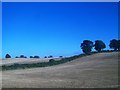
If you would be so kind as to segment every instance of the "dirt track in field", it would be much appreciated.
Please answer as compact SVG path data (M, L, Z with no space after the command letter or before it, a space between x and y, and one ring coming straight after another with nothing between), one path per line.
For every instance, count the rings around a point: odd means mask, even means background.
M108 88L114 87L118 87L118 53L116 52L112 52L110 53L101 53L79 58L70 62L58 65L48 67L38 68L27 69L19 70L13 70L3 71L2 74L2 84L3 88L88 88L86 87L90 88L92 87L101 88L110 87Z

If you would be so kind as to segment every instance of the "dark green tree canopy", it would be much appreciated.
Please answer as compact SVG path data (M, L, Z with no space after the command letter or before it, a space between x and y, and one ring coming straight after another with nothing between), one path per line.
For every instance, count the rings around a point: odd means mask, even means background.
M47 58L47 56L43 57L46 58Z
M25 56L24 55L20 55L20 58L24 58Z
M120 40L118 40L118 50L120 50Z
M112 41L111 39L109 46L110 48L115 50L115 52L118 48L118 40L114 39Z
M38 56L34 56L34 58L41 58Z
M64 56L59 56L61 58Z
M10 58L12 57L8 54L6 54L5 58Z
M17 55L15 58L19 58Z
M81 42L81 46L80 46L82 50L85 54L90 54L94 45L93 46L93 42L89 40L84 40L82 44Z
M30 58L33 58L33 56L30 56Z
M100 40L96 40L94 45L95 47L95 51L96 49L99 53L102 49L106 48L106 46L104 42Z
M47 57L49 58L53 58L53 56L51 55L49 56Z
M50 59L49 62L52 63L56 61L54 59Z

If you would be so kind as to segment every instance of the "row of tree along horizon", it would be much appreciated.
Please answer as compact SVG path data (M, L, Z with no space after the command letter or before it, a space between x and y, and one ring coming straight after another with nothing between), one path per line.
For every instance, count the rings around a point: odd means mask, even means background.
M91 54L93 46L94 48L97 52L99 52L104 51L102 50L106 48L106 47L105 43L101 40L97 40L96 39L95 44L90 40L84 40L81 44L80 46L83 52L84 53L89 55L90 54ZM120 40L112 39L110 42L109 47L115 51L120 50ZM26 56L22 55L19 56L21 57L16 56L15 58L27 58ZM12 57L8 54L6 54L5 58L10 58ZM41 58L38 56L31 56L29 58ZM53 58L53 56L51 55L47 57L46 55L44 58ZM64 56L59 56L61 58Z

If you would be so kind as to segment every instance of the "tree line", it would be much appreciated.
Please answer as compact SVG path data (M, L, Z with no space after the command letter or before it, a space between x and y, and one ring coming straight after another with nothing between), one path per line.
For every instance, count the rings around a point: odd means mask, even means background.
M97 52L101 52L102 50L106 48L106 47L105 43L101 40L97 40L96 39L95 44L93 44L95 43L90 40L84 40L81 44L80 46L83 52L84 53L89 55L90 54L91 54L93 48L94 46L94 48ZM115 51L120 50L120 40L112 39L109 44L109 47ZM19 56L21 57L16 56L15 58L28 58L26 56L22 55ZM10 58L12 57L8 54L6 54L5 58ZM38 56L30 56L30 58L41 58ZM53 58L53 56L51 55L47 57L46 55L44 58ZM61 58L62 58L62 56L58 56Z
M90 54L92 50L93 46L94 48L97 52L101 52L102 50L106 48L106 47L105 43L101 40L96 40L95 43L95 45L92 41L88 40L84 40L81 44L80 46L82 50L85 54ZM114 51L120 50L120 40L112 39L109 44L109 47L112 49L114 49Z
M27 58L27 56L21 55L19 56L14 57L16 58ZM10 54L6 54L5 57L6 58L11 58L11 55ZM39 58L41 57L34 55L36 56L31 56L28 58ZM43 57L45 58L53 58L53 56L51 55L47 56ZM63 56L58 56L61 57Z

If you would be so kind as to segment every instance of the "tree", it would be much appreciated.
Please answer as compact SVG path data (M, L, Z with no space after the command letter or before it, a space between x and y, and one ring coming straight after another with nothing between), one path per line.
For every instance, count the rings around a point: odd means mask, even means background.
M118 50L120 50L120 40L118 40Z
M15 58L19 58L17 55Z
M52 63L56 61L54 59L50 59L49 62Z
M25 56L24 55L20 55L20 58L24 58Z
M93 42L89 40L84 40L82 44L81 42L81 46L80 46L82 50L85 54L90 54L94 45L93 46Z
M95 50L98 50L96 51L101 52L102 49L106 48L106 46L104 42L100 40L96 40L94 46L95 46Z
M33 58L33 56L30 56L30 58Z
M43 57L46 58L47 58L47 56Z
M53 58L53 56L51 55L49 56L47 57L49 58Z
M111 39L109 46L110 48L115 50L115 52L118 48L118 40L114 39L112 41Z
M34 56L34 58L41 58L38 56Z
M6 54L5 58L10 58L12 57L8 54Z
M61 58L63 58L63 56L58 56Z
M27 56L24 56L24 58L27 58Z

